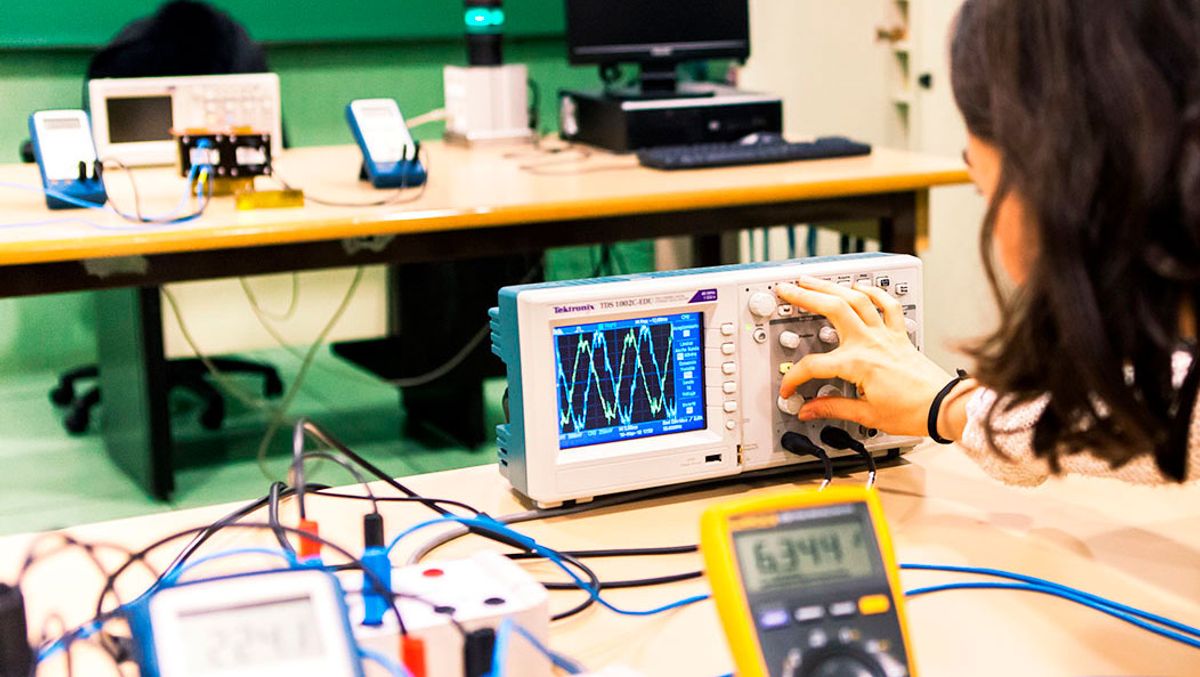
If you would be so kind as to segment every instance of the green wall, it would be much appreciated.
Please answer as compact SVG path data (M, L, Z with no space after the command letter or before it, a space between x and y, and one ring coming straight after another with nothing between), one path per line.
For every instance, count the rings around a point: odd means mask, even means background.
M285 121L291 142L298 146L352 143L344 118L343 108L351 98L395 97L409 118L442 106L441 66L465 63L465 49L458 40L414 43L358 43L272 46L269 51L272 68L280 74ZM92 309L88 294L66 294L49 297L0 300L0 374L63 368L94 360ZM16 162L20 140L27 138L26 121L30 112L40 109L79 106L89 52L69 50L0 50L0 162ZM557 121L553 93L563 87L593 86L597 81L594 69L569 67L561 38L512 40L505 51L508 61L526 63L542 91L541 116L544 127ZM441 124L415 130L418 137L427 139L441 136Z

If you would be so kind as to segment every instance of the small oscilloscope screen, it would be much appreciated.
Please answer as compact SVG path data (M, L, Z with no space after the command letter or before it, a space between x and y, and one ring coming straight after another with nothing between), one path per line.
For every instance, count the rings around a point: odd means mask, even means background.
M553 329L557 377L559 442L562 449L704 429L706 425L704 373L703 313L697 312L557 327Z

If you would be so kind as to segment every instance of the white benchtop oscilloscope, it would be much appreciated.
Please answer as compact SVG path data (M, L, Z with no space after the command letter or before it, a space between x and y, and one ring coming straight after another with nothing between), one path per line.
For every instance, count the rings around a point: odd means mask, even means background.
M911 256L872 253L508 287L499 292L499 306L491 311L493 351L507 364L509 422L498 427L499 468L515 489L543 507L625 491L700 480L804 462L780 446L782 435L793 430L819 443L821 429L831 425L844 429L876 455L913 447L921 438L893 436L842 421L800 422L794 415L806 398L831 395L855 396L853 386L836 380L805 383L790 401L777 397L783 373L806 353L835 350L839 338L826 319L799 311L775 297L775 286L808 275L848 285L865 280L893 294L903 305L911 339L919 349L923 345L921 261ZM831 458L855 453L828 449Z

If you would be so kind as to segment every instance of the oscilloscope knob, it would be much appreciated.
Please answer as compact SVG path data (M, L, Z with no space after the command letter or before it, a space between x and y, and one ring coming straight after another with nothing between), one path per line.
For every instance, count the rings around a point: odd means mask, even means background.
M821 328L818 333L818 337L821 342L831 345L836 345L840 342L840 338L836 330L832 326L826 325Z
M817 397L821 398L830 397L842 397L844 394L842 389L832 384L827 384L820 387L817 393Z
M786 414L796 416L806 399L797 392L788 398L784 398L781 396L777 398L777 405L780 410Z
M794 332L788 331L784 331L779 336L779 343L783 348L791 350L798 348L801 341L800 336Z
M917 322L910 318L905 318L904 322L906 330L906 333L915 338L918 328Z
M751 313L759 318L765 318L771 316L774 312L777 306L776 297L771 293L759 291L752 294L749 299L748 303L748 307Z

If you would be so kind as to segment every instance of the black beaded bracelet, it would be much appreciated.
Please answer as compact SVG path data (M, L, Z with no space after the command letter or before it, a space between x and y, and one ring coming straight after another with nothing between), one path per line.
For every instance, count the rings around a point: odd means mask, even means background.
M927 421L927 428L929 436L934 442L944 445L952 444L953 440L943 438L938 431L938 422L942 403L952 390L962 381L968 378L968 374L963 369L958 369L956 377L946 384L934 398L930 406Z

